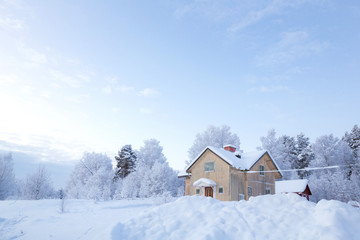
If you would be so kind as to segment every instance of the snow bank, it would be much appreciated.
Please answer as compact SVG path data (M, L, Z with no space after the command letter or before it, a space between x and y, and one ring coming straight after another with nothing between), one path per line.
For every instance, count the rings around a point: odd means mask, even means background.
M64 214L60 210L60 200L18 201L0 201L0 240L19 239L25 240L44 239L97 239L119 239L123 240L134 239L182 239L219 239L223 240L230 239L260 240L267 239L302 239L324 239L328 240L359 239L360 233L360 209L341 202L321 200L318 204L309 202L294 194L280 194L255 197L248 201L232 202L221 202L212 198L198 197L183 197L173 202L161 205L154 204L154 199L95 202L90 200L66 200Z
M246 239L250 240L261 239L322 239L326 240L359 239L360 233L359 223L360 219L360 210L341 202L321 200L318 204L309 202L295 194L279 194L254 197L248 201L232 202L221 202L215 199L195 196L181 198L176 201L156 207L124 223L118 223L112 230L112 239L195 239Z

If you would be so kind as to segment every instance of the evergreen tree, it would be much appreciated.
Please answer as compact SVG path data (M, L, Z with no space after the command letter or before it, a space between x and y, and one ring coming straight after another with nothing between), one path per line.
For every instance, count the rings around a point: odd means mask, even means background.
M311 160L315 157L310 145L309 138L307 137L302 133L298 134L296 140L296 145L295 149L297 157L294 162L293 167L296 169L302 169L308 167ZM302 179L303 179L309 175L309 172L305 171L298 171L298 176Z
M123 179L124 178L128 175L135 170L135 166L137 157L136 153L132 149L131 145L126 145L122 147L122 149L118 152L118 156L115 156L116 162L117 160L117 165L115 171L114 181L118 180L119 178Z
M354 125L354 126L350 132L349 134L347 131L342 139L342 140L346 142L352 150L354 158L358 158L359 157L358 154L360 150L360 130L358 126L359 125Z

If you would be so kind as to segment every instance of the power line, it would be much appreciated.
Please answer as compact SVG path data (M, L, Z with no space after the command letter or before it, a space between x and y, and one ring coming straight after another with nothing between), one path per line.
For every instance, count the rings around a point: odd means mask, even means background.
M360 166L360 164L348 164L346 165L337 165L322 167L303 168L301 169L289 169L281 170L283 169L277 170L259 171L251 170L253 171L246 171L246 173L251 173L268 172L290 172L307 171L317 170L332 169L344 167Z

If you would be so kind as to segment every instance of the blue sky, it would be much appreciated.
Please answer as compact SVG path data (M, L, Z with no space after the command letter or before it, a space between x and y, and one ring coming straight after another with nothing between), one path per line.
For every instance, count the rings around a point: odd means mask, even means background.
M139 149L145 139L154 138L158 139L171 166L176 169L182 169L187 158L187 151L193 143L196 133L204 131L208 125L228 125L241 138L241 149L251 151L261 144L258 139L274 127L278 134L295 135L302 132L313 140L320 135L332 133L339 137L359 122L360 114L357 109L360 71L360 5L359 1L305 0L283 1L213 1L209 0L185 1L110 1L104 2L84 1L9 1L0 1L0 131L1 149L8 151L17 151L37 156L39 160L62 164L71 163L80 158L84 151L106 152L112 158L125 143Z

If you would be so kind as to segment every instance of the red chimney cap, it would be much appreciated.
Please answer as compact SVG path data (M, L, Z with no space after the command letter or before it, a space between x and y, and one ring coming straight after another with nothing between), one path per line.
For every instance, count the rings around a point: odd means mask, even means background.
M236 151L236 147L234 145L228 144L229 145L224 145L224 150L232 152L235 152Z

